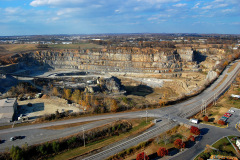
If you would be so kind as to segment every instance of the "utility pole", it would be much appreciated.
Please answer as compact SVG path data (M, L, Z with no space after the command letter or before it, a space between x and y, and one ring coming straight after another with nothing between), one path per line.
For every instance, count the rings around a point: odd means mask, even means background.
M217 96L215 92L214 94L214 105L218 104L217 103Z
M146 124L147 122L148 113L146 109L146 111Z
M82 127L83 131L83 135L84 145L85 148L85 138L84 131L84 127Z
M206 114L206 110L207 104L206 106L206 101L204 101L204 114Z
M12 129L14 127L15 121L13 121Z
M202 99L201 112L202 113L206 114L206 101Z
M144 156L144 160L145 160L145 155L146 155L144 151L143 150ZM147 152L146 151L146 153L147 153Z

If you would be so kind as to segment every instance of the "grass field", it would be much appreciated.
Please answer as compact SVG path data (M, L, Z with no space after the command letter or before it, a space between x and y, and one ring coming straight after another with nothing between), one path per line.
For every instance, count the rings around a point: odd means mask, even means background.
M228 140L227 138L222 138L224 139L221 139L212 145L213 147L219 149L219 150L223 150L229 152L235 153L235 151L231 144Z
M214 143L212 146L213 147L219 150L221 154L221 152L224 152L226 155L226 153L229 154L234 154L235 156L236 152L235 149L233 147L226 137L224 138L223 138ZM211 155L211 148L210 150L206 150L200 153L194 160L198 160L199 158L200 157L205 156L203 155L208 156L209 156L208 159ZM234 137L236 136L228 136L229 140L230 139Z
M8 55L11 55L15 53L24 52L35 50L41 50L35 46L37 46L37 44L0 44L0 57ZM46 49L79 49L79 46L82 49L100 48L103 48L103 46L91 43L82 43L78 44L57 44L47 45L50 47Z
M66 44L68 45L64 44L57 44L49 45L48 44L49 48L54 49L80 49L78 48L84 49L99 48L103 48L103 46L91 43L82 43L78 44Z

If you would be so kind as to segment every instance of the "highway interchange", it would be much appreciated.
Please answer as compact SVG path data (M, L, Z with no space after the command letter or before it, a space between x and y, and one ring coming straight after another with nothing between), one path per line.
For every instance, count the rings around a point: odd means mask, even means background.
M212 102L215 98L220 96L229 86L232 82L236 76L240 69L240 65L239 61L234 62L238 64L234 70L229 73L227 71L230 66L228 66L219 78L208 88L200 94L190 99L180 103L167 107L152 110L148 110L148 116L165 119L165 120L161 122L151 130L133 139L127 140L123 142L101 152L95 155L85 158L86 159L103 159L118 152L131 146L135 145L140 142L156 136L165 131L175 126L179 123L184 123L189 124L189 122L186 118L190 117L201 110L202 100L203 100L208 104ZM6 141L0 145L0 151L5 151L6 148L11 148L12 145L17 145L21 146L26 143L29 145L40 143L74 134L82 130L82 126L87 130L108 123L118 119L129 118L142 117L146 116L146 111L137 111L135 112L127 112L114 114L110 114L88 117L46 123L8 129L0 130L0 137ZM224 129L206 125L200 123L199 127L206 132L202 137L201 141L196 145L189 149L188 149L182 154L175 155L174 159L193 159L197 154L203 150L206 144L211 144L220 138L224 136L231 135L240 135L238 131L234 127L236 123L232 122L228 128ZM81 126L60 130L53 130L41 129L44 127L73 123L80 122L84 122L87 121L94 121ZM20 136L26 136L24 139L11 142L9 138L13 136ZM227 75L227 77L221 85L217 86L221 82L225 75ZM239 119L240 117L235 116L235 119Z

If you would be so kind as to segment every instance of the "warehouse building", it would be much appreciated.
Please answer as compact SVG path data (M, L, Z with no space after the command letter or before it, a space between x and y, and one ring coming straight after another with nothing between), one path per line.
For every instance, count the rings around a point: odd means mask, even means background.
M17 112L17 99L15 98L8 98L4 99L1 99L0 102L0 123L4 123L13 121L14 116Z

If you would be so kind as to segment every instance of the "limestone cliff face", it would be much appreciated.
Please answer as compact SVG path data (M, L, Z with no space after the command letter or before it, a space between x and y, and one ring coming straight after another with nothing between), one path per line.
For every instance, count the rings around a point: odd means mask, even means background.
M180 56L183 61L192 62L194 57L193 50L192 48L186 48L182 49L177 49L177 53L178 52Z
M147 73L160 73L177 72L186 70L197 69L198 67L195 62L192 62L193 58L193 52L189 51L180 50L162 51L155 51L151 53L134 53L133 51L129 52L120 50L114 51L109 50L105 51L76 50L45 51L39 51L28 54L28 57L34 59L42 64L46 64L52 67L57 68L72 69L76 69L88 71L119 72L133 72L140 73L138 72Z

